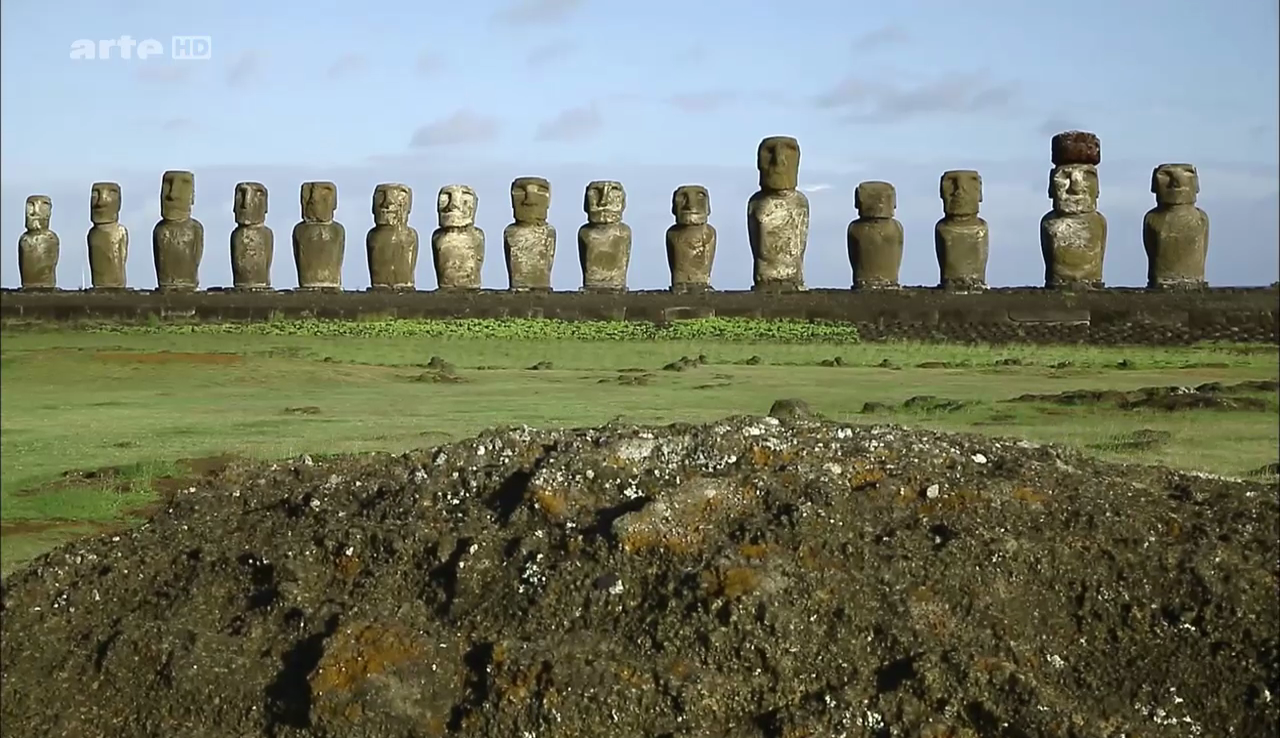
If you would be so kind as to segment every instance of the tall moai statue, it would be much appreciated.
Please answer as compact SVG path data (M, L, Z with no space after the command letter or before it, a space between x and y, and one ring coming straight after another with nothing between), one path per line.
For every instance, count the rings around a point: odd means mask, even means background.
M797 189L800 152L798 141L793 137L775 136L762 139L757 151L757 164L760 190L749 199L747 210L748 237L753 257L753 290L804 290L804 261L809 227L810 213L808 198Z
M936 223L934 235L936 253L940 275L939 286L944 289L963 292L984 290L987 285L986 276L989 254L989 230L987 222L978 215L983 197L981 175L975 170L951 170L943 173L940 179L940 195L943 205L944 217Z
M345 252L345 227L334 219L338 202L338 193L335 183L327 181L304 182L300 189L301 221L294 226L292 233L292 244L299 289L335 291L342 288L342 268Z
M1146 213L1143 224L1143 242L1148 260L1148 288L1153 289L1180 290L1204 288L1207 284L1205 276L1209 233L1209 219L1206 213L1195 205L1200 191L1197 169L1189 163L1159 164L1152 172L1151 190L1156 198L1156 207Z
M896 190L891 183L879 181L866 181L857 185L854 192L854 204L859 216L849 224L847 231L847 249L853 276L852 285L854 289L894 289L899 287L899 278L904 246L904 227L896 218Z
M583 211L587 214L587 223L581 226L578 232L579 259L583 277L582 290L592 292L625 292L632 244L632 231L630 226L622 221L626 203L626 195L622 183L615 181L592 181L585 187Z
M475 223L478 204L478 197L474 189L466 185L452 184L440 188L437 199L438 227L431 235L432 254L439 290L480 290L482 285L481 277L485 251L485 234Z
M268 192L263 184L255 182L240 182L235 187L233 211L237 225L230 235L231 258L234 288L238 290L271 290L270 273L274 250L274 236L272 231L265 223L268 210Z
M396 183L384 183L376 186L372 200L372 209L375 226L367 233L366 246L371 286L372 290L413 290L417 287L415 273L418 259L419 239L417 231L408 225L412 204L412 191L408 186Z
M128 230L118 221L122 203L122 195L120 185L114 182L96 182L91 186L90 203L90 216L92 225L87 234L88 257L91 276L92 288L96 290L123 290L127 288L127 276L126 267L129 243Z
M556 230L547 222L551 197L551 186L547 179L536 177L521 177L512 181L511 196L514 222L504 229L504 252L509 280L509 289L518 292L551 290L551 275L556 247Z
M1052 140L1052 163L1048 192L1054 208L1042 218L1040 229L1041 248L1045 266L1045 287L1062 289L1086 289L1103 287L1103 265L1107 236L1107 221L1097 210L1099 183L1097 166L1100 162L1100 142L1095 134L1079 131L1070 131L1055 135Z
M204 240L203 224L191 217L195 196L194 174L190 171L170 170L163 174L160 201L161 220L154 227L152 237L153 255L159 291L195 291L199 285L198 273L203 254Z
M717 231L709 223L711 208L709 193L706 187L699 185L684 185L675 189L672 198L672 212L676 223L666 231L666 249L671 278L671 291L681 293L705 291L711 289L710 280L717 244Z
M52 202L50 197L43 195L31 195L25 201L25 230L18 241L18 258L22 290L44 291L57 289L56 270L60 255L60 239L50 228Z

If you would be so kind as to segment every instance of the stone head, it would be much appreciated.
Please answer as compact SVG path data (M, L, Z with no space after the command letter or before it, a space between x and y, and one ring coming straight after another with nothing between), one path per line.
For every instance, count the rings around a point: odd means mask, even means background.
M793 137L781 136L763 138L757 149L757 165L759 172L759 184L762 189L771 190L784 190L795 189L798 185L798 172L800 160L800 148L797 140Z
M335 183L328 181L312 181L301 184L300 200L303 221L314 223L325 223L332 222L337 208L337 189Z
M547 179L539 177L520 177L513 181L511 187L511 198L514 220L518 223L541 223L546 221L548 216L551 197L551 186Z
M978 214L982 200L982 182L980 174L973 170L952 170L943 173L940 179L940 196L942 200L944 214L948 216L972 216Z
M867 181L861 183L855 188L854 203L859 216L863 218L893 218L896 210L896 190L891 183L879 181Z
M1155 194L1157 203L1163 205L1195 204L1200 189L1197 169L1193 165L1182 163L1168 163L1157 166L1153 171L1150 190Z
M25 211L25 228L31 231L48 230L50 225L52 206L51 197L44 195L33 195L26 198Z
M584 194L584 211L588 217L588 222L594 224L609 224L621 222L626 204L626 198L625 191L621 183L616 181L592 181L586 187Z
M408 186L397 183L384 183L376 186L373 194L372 209L375 225L379 226L394 225L407 225L412 205L412 191Z
M443 187L439 190L437 204L439 226L446 228L460 228L474 225L478 206L478 197L474 189L466 185L452 184Z
M90 207L91 223L98 225L103 225L118 222L122 202L121 197L121 190L119 184L114 182L96 182L91 186Z
M709 193L706 187L701 185L685 185L674 189L672 201L672 213L675 217L676 225L703 225L708 222L711 211L711 206Z
M265 223L268 205L268 194L265 186L257 182L240 182L235 187L233 210L236 223L240 225L261 225Z
M182 220L190 217L195 197L195 188L194 175L191 171L177 170L165 171L162 177L161 200L161 218L171 220Z
M1054 210L1061 214L1080 214L1096 211L1099 192L1099 182L1096 166L1087 164L1072 164L1054 167L1050 174L1049 195L1053 202Z
M1051 141L1051 154L1052 162L1055 167L1073 164L1086 164L1095 166L1100 163L1100 141L1096 134L1084 131L1073 130L1056 134Z

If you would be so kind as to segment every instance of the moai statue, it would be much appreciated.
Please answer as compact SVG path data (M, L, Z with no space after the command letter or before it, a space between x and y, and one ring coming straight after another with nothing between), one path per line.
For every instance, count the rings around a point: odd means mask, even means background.
M579 258L583 276L583 290L594 292L625 292L627 288L627 275L632 243L632 230L622 219L626 204L626 195L622 183L615 181L593 181L587 185L584 194L584 210L588 221L578 231Z
M162 178L161 199L161 219L152 230L153 254L159 291L193 291L199 287L198 273L203 254L204 238L203 224L191 217L195 194L194 174L189 171L171 170L165 172Z
M810 211L807 197L797 189L800 149L797 140L791 137L777 136L762 139L757 152L760 190L749 199L747 211L748 237L753 256L753 290L804 290L803 266L809 227Z
M1199 190L1198 172L1192 164L1161 164L1153 170L1151 189L1156 198L1156 207L1146 213L1143 224L1143 243L1148 259L1148 287L1152 289L1199 289L1206 286L1205 272L1209 234L1209 220L1207 214L1195 205Z
M676 223L666 231L666 249L671 278L671 292L696 292L710 290L710 278L716 251L717 235L715 228L708 223L711 210L709 193L705 186L698 185L685 185L675 189L672 198L672 212Z
M1097 210L1099 187L1097 166L1100 161L1100 144L1096 135L1078 130L1055 135L1052 143L1053 163L1048 190L1054 209L1042 218L1040 229L1041 247L1046 269L1045 284L1047 288L1070 289L1102 288L1103 284L1103 264L1107 235L1107 221Z
M485 233L474 224L479 200L476 193L470 186L454 184L442 187L438 194L437 206L439 227L431 235L431 244L438 285L441 290L481 290L481 275L485 252Z
M274 238L272 230L265 225L268 208L268 192L263 184L255 182L241 182L236 185L233 212L237 225L230 235L231 258L234 288L238 290L271 290L270 273L274 249Z
M336 184L328 181L313 181L301 184L300 199L302 220L294 226L292 233L292 245L300 290L342 290L342 268L345 251L345 230L342 224L333 220L338 203Z
M43 195L31 195L25 201L25 232L20 236L18 244L18 256L22 289L34 291L56 290L56 270L60 254L60 240L56 233L50 230L52 203L50 197Z
M848 255L852 269L854 289L894 289L899 287L899 277L904 245L904 227L896 218L896 190L891 183L877 181L865 181L855 187L854 204L859 216L849 224L847 232Z
M514 180L511 187L511 198L514 222L504 229L504 250L509 278L509 290L518 291L551 291L551 275L556 246L556 231L547 221L551 197L551 185L546 179L537 177L522 177Z
M373 196L372 209L375 225L367 234L366 246L371 285L372 290L414 290L416 286L415 272L418 258L419 240L418 233L408 223L412 205L412 191L408 186L401 184L381 184L376 186Z
M983 196L981 175L975 170L952 170L943 173L940 180L940 194L943 204L944 217L935 224L935 247L940 273L939 286L944 289L958 291L978 291L986 288L986 274L989 252L989 225L978 215Z
M96 290L122 290L127 288L126 264L128 255L129 237L128 231L119 221L122 198L120 186L114 182L96 182L91 186L90 211L92 225L87 234L88 256L92 287Z

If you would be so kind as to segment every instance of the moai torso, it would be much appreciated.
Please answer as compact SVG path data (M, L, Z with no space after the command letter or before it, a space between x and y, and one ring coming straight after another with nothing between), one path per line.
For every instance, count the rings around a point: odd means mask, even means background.
M438 288L446 290L481 290L481 278L485 247L485 233L475 225L478 198L474 190L467 185L447 185L439 191L437 205L439 227L432 234L431 243Z
M748 237L753 256L754 290L804 290L803 265L809 227L810 212L807 197L797 189L800 152L798 143L793 137L768 137L760 143L757 153L760 190L749 199L747 211Z
M861 182L855 189L855 206L859 217L849 224L847 232L847 248L853 275L853 288L858 289L890 289L899 287L899 276L903 253L904 231L902 224L894 217L896 210L896 190L889 182Z
M337 192L335 183L326 181L315 181L301 184L300 195L302 221L295 225L292 232L292 243L299 288L303 290L340 290L342 285L342 268L345 252L345 230L342 224L334 221L337 204Z
M128 231L119 221L122 198L119 184L112 182L97 182L92 185L90 201L91 227L87 234L88 256L93 290L120 290L128 288L126 267L129 241Z
M1155 168L1152 177L1152 190L1158 204L1144 216L1143 241L1148 260L1148 287L1154 289L1197 289L1206 286L1205 274L1209 233L1209 220L1207 214L1195 205L1199 190L1198 172L1191 164L1164 164Z
M1068 164L1054 167L1051 174L1049 191L1054 204L1053 210L1042 218L1040 228L1041 247L1046 267L1045 286L1049 288L1070 289L1102 288L1103 284L1103 264L1107 235L1106 218L1096 210L1098 183L1096 166L1089 164Z
M705 187L698 185L687 185L677 188L672 194L672 212L676 222L666 231L666 249L671 278L671 291L676 292L704 291L709 289L717 242L716 230L708 223L711 210L709 194Z
M419 238L416 230L408 225L412 204L412 193L409 187L401 184L380 184L375 189L372 206L375 224L367 234L366 243L371 289L413 290L416 286L415 274L418 256Z
M947 290L968 291L985 289L989 249L989 231L987 223L978 214L982 200L982 181L978 172L970 170L952 170L944 173L940 180L940 196L943 202L944 217L935 224L935 248L940 274L939 286Z
M195 193L194 174L188 171L168 171L163 174L161 193L161 219L153 229L153 254L159 291L192 291L199 287L198 273L203 254L204 233L202 224L191 216Z
M242 290L270 290L270 273L274 249L274 238L272 230L265 225L268 208L268 194L264 185L256 182L241 182L236 185L233 211L237 225L230 235L231 258L234 288Z
M509 278L509 288L513 291L549 291L551 287L551 275L556 246L556 230L547 222L552 188L546 179L534 177L523 177L513 181L511 191L514 222L504 229L504 252Z
M584 291L625 292L627 288L627 276L632 243L631 227L622 221L626 203L625 191L620 183L615 181L593 181L587 185L584 195L584 210L589 221L580 228L577 236Z
M25 230L18 240L18 256L22 290L56 290L56 270L60 254L60 239L50 228L52 204L48 196L34 195L27 198L25 206Z

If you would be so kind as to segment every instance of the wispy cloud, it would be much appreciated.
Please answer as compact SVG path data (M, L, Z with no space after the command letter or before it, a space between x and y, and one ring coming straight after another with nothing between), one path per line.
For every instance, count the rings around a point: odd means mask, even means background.
M185 117L176 117L164 121L161 125L162 130L169 133L174 133L186 131L195 128L197 124L193 119Z
M684 112L691 113L705 113L717 110L735 102L738 97L737 93L726 90L711 90L695 93L676 94L667 98L667 103Z
M804 185L799 188L801 191L809 193L814 193L832 189L832 184L821 183L820 184Z
M449 116L422 126L417 129L411 138L410 148L425 148L441 146L462 145L488 142L497 138L501 126L496 119L467 110L459 110Z
M541 68L571 56L577 47L574 42L567 40L559 40L540 45L530 50L526 56L526 63L532 68Z
M1019 89L1013 83L994 80L985 72L947 74L934 80L912 85L902 85L856 76L846 77L826 92L814 98L813 103L818 108L839 111L843 121L853 123L878 123L895 122L923 115L946 114L971 114L1010 107L1017 97Z
M433 76L443 70L446 65L444 57L431 51L424 51L420 53L415 61L415 73L421 77L428 77Z
M151 84L164 85L179 85L187 82L194 76L195 66L188 62L166 63L155 63L148 61L137 66L135 74L140 81Z
M595 103L589 105L567 109L539 125L535 134L535 140L549 142L559 142L581 140L598 133L603 126L603 119Z
M333 80L352 75L362 71L367 67L367 60L361 55L353 53L349 53L340 57L331 64L326 71L326 75L328 79Z
M492 18L494 22L501 25L514 26L549 25L561 23L568 19L585 5L585 0L514 0L508 6L497 11Z
M242 87L248 85L258 77L262 71L264 58L263 54L256 50L247 50L242 52L236 57L228 69L226 79L228 85L234 87Z
M1053 115L1043 120L1037 127L1037 132L1041 135L1047 137L1051 137L1061 132L1086 128L1071 118L1059 115Z
M867 32L855 38L851 45L855 53L869 52L882 48L904 44L909 40L909 36L904 29L896 25L888 25Z

